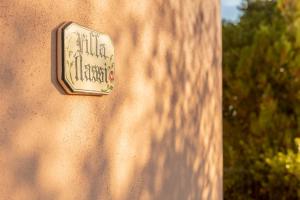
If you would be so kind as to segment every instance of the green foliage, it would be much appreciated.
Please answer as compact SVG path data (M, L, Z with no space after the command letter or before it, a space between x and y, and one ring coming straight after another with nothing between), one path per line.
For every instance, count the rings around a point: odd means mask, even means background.
M291 0L261 1L245 0L241 7L243 14L238 23L223 22L223 86L224 91L223 95L224 101L223 109L224 123L224 185L225 199L290 199L300 199L300 119L300 1Z

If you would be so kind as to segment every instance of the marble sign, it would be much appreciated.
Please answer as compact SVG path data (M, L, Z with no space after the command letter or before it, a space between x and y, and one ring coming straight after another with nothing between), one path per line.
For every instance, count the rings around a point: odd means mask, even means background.
M114 86L115 63L114 60L114 48L111 40L109 36L95 31L72 22L62 25L58 30L57 48L58 66L57 74L59 82L68 94L77 94L96 95L109 94L112 90Z

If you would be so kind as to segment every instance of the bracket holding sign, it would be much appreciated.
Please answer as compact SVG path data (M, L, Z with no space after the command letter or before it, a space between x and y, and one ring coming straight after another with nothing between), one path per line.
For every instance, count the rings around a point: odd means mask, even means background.
M115 65L114 56L114 48L111 40L109 36L84 27L72 22L63 24L58 30L57 45L57 76L59 82L68 94L98 95L109 94L112 90L114 86Z

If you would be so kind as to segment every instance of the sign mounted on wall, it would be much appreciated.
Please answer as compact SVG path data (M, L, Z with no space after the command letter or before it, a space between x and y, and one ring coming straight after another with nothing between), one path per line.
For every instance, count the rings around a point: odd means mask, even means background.
M84 27L72 22L64 24L58 29L57 46L57 56L58 60L57 67L57 74L59 82L68 94L75 94L96 95L109 94L112 90L114 86L115 63L114 60L114 48L111 40L109 36Z

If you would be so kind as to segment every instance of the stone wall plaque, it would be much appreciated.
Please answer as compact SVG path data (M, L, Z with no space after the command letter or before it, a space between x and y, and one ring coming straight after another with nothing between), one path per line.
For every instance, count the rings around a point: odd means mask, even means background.
M58 60L57 67L57 74L59 82L68 94L75 94L96 95L109 94L112 90L114 86L115 63L114 60L114 48L111 40L109 36L84 27L72 22L63 24L58 30L57 45L57 56Z

